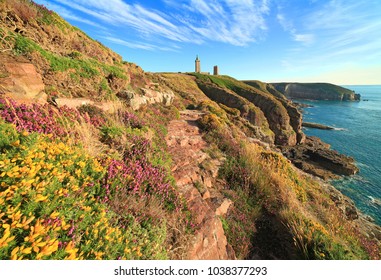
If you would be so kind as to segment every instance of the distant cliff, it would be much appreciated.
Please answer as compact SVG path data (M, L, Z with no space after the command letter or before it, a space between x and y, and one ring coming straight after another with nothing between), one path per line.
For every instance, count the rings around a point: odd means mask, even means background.
M330 100L351 101L355 101L360 100L360 94L357 94L353 91L340 86L335 85L327 83L272 83L271 85L277 90L289 98L301 99L322 100Z

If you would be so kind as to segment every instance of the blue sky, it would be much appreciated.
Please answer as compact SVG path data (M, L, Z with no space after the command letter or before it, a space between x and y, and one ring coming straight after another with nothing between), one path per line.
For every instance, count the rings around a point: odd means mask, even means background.
M381 1L376 0L214 0L75 0L35 0L55 11L67 20L121 55L123 59L140 65L145 71L160 72L187 72L194 71L194 61L197 54L200 58L202 71L213 72L213 65L219 65L220 74L227 74L239 79L258 79L266 82L285 81L316 82L331 82L337 84L381 84Z

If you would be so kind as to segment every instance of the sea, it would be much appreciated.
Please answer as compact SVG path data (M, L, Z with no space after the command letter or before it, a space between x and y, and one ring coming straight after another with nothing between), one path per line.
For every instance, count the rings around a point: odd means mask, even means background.
M381 85L354 86L342 86L361 94L361 101L356 102L324 101L315 101L297 100L302 103L312 105L313 107L303 109L303 119L307 122L313 122L335 127L335 130L323 130L308 128L304 128L305 135L316 136L332 146L331 148L354 158L360 170L358 174L338 180L332 181L332 184L343 193L352 199L356 205L363 213L372 217L377 224L381 225Z

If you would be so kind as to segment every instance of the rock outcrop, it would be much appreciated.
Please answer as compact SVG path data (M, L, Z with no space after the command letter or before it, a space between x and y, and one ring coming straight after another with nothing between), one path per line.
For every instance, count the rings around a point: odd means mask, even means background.
M248 88L238 87L235 92L260 108L264 114L269 124L270 129L274 132L275 136L275 143L279 145L290 145L292 146L298 144L296 133L293 128L291 124L291 119L285 106L283 105L289 106L286 102L282 104L282 102L269 94L265 94L265 93ZM297 117L293 115L293 119L297 120ZM301 127L297 127L297 131L300 131Z
M360 212L356 207L353 201L348 197L344 195L338 190L330 184L320 183L321 187L329 194L331 200L335 203L336 207L340 210L345 218L350 221L357 226L358 230L368 237L372 240L377 240L376 242L380 245L381 239L381 227L373 222L375 221L370 217Z
M353 158L340 154L337 151L331 150L329 145L324 143L319 139L315 137L307 137L305 143L295 146L284 146L280 147L284 155L291 160L294 165L306 172L324 179L329 179L338 178L339 175L354 175L360 170L355 166Z
M325 125L316 123L304 122L303 121L302 126L305 127L318 129L325 130L333 130L336 128L329 126Z
M234 251L228 243L219 216L225 215L232 202L227 199L222 197L217 190L219 184L217 180L218 170L224 159L212 159L202 150L208 146L203 139L196 122L203 113L199 111L182 111L180 119L171 121L168 127L168 133L166 140L170 152L173 156L173 174L176 180L176 184L180 192L187 202L188 208L191 212L197 229L193 239L190 242L185 259L212 260L235 259Z
M275 89L283 94L288 98L297 99L324 100L352 101L360 100L360 94L356 94L354 91L335 85L327 83L274 83L272 84L275 88Z
M143 106L150 104L158 103L162 103L163 105L167 106L171 105L174 99L174 93L170 90L161 91L155 90L148 88L141 88L141 93L139 94L133 91L129 90L124 90L117 94L118 97L125 100L130 107L134 110L137 110Z
M39 97L44 92L45 86L43 82L42 77L36 70L35 66L31 63L21 62L2 55L0 58L0 94L10 95L15 99L35 99Z

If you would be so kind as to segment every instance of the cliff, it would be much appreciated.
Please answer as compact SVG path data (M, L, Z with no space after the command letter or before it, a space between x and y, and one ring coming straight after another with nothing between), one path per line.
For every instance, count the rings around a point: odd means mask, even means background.
M251 120L254 125L258 125L257 122L261 122L265 119L269 127L275 136L275 144L280 145L294 145L303 142L304 136L301 130L301 115L291 103L283 99L279 99L268 92L260 89L251 87L230 77L224 76L209 76L197 75L197 82L206 95L210 98L215 101L231 107L243 109L248 107L249 105L254 106L261 111L261 115L257 114L255 121ZM239 104L229 104L233 99L233 95L240 96L243 101ZM246 107L242 106L246 104Z
M335 85L327 83L272 83L271 85L278 91L285 95L287 98L296 99L324 100L352 101L356 101L360 100L360 94L356 94L354 91Z
M323 143L306 140L301 130L302 117L299 111L270 85L258 82L250 86L230 77L189 74L161 73L146 73L138 66L121 60L119 56L70 25L56 14L30 1L2 0L0 4L1 19L0 112L0 259L271 259L380 259L381 228L371 222L358 211L352 201L328 184L296 168L280 151L292 159L295 154L303 159L301 164L320 171L328 168L337 173L350 173L354 163L348 157L345 163Z

